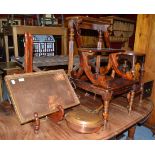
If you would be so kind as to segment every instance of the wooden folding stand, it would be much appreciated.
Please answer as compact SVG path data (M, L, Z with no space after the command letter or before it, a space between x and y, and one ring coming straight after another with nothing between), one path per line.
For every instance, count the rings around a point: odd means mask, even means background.
M5 77L6 85L8 89L11 100L13 104L19 120L21 124L24 124L29 122L33 122L34 132L37 134L41 124L40 122L40 118L47 116L48 116L55 122L62 120L64 113L64 109L69 108L71 107L79 104L79 101L70 83L64 70L60 69L62 70L45 71L21 74L11 75L9 75ZM60 112L56 113L54 113L58 111Z
M52 121L57 122L63 119L64 113L64 109L74 106L79 104L79 101L74 91L69 82L64 70L58 70L50 71L42 72L44 71L33 73L33 42L32 35L29 33L25 33L25 53L24 68L25 74L12 75L8 76L5 77L6 84L8 89L14 106L17 114L22 125L30 121L33 121L34 131L36 133L38 133L40 126L40 119L38 118L48 115L48 116Z

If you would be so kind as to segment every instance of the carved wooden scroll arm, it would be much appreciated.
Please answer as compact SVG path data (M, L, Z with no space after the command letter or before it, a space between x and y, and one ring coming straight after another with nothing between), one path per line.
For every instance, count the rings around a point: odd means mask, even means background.
M95 85L104 86L102 87L107 87L106 77L103 75L97 74L93 74L91 70L91 67L88 62L88 56L90 55L90 51L89 53L87 52L81 52L82 58L82 68L84 69L85 73L90 81ZM94 54L93 52L92 54Z
M118 53L113 53L109 55L109 58L112 64L112 68L114 69L117 74L124 78L129 80L133 80L133 75L131 71L125 73L118 69L119 63L118 65L117 59L118 61Z
M111 59L108 59L108 63L107 66L101 66L100 69L100 74L103 75L107 74L110 70L112 68L112 64Z
M71 73L71 74L73 78L77 78L80 79L84 72L83 68L82 67L82 57L80 57L80 62L79 66L74 69L73 67L73 69Z
M84 75L83 63L83 59L82 61L83 57L81 55L80 51L79 53L80 57L80 62L79 66L77 66L74 68L73 69L71 73L72 77L75 78L79 79L83 79L84 78L82 77L86 77L84 79L86 79L88 80L88 77L87 79L85 73ZM93 63L89 62L88 61L88 65L92 68L95 69L95 65Z

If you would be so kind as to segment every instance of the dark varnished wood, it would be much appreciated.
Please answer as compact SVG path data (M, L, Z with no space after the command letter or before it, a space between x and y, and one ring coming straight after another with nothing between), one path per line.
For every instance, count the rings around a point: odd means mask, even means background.
M38 134L40 127L40 120L38 116L38 113L36 111L34 114L34 123L33 121L34 127L34 133L37 134Z
M76 39L77 47L80 48L84 46L83 43L81 36L81 29L89 29L98 31L98 45L96 47L100 49L101 48L103 48L103 38L102 36L104 32L104 34L106 47L110 48L109 38L108 38L109 36L107 31L110 24L110 21L106 20L100 20L96 18L87 17L83 16L76 16L72 17L69 17L65 19L68 21L69 35L69 59L68 70L68 74L71 75L71 71L73 70L73 63L74 45L74 36L76 36L75 39Z
M136 89L134 85L140 82L135 80L135 56L134 52L128 52L124 50L118 49L110 49L110 42L108 29L110 22L107 20L101 20L96 18L92 18L80 16L76 16L67 18L68 22L69 34L69 58L68 71L68 75L75 79L75 83L78 87L96 94L101 95L103 100L104 110L103 115L105 124L103 125L106 126L108 119L109 104L113 94L123 94L128 91L129 93L131 90L131 96L129 100L129 114L131 111L134 97ZM81 29L97 30L98 34L98 40L96 48L85 48L83 44L81 33ZM118 61L120 55L124 54L127 56L132 55L132 63L131 61L132 67L129 71L126 71L126 65L123 64L124 69L120 70L121 67ZM80 64L77 69L73 69L73 61L74 43L74 39L76 41L80 58ZM101 64L101 56L107 57L108 62L106 66ZM92 58L96 60L93 66L90 62ZM107 75L112 70L111 77ZM105 41L105 48L103 48L103 41ZM117 74L116 76L119 77L119 81L114 75ZM140 89L142 95L142 88L141 90ZM103 38L104 35L104 40Z
M47 118L50 118L53 122L57 123L62 120L63 120L64 116L64 110L62 106L60 105L58 105L57 108L59 111L51 114L47 116L49 117Z
M135 125L131 127L128 129L128 135L127 139L130 140L134 140L134 135L136 130L136 126Z
M117 53L112 53L116 51L115 50L107 49L106 50L102 49L96 49L86 48L82 49L83 48L79 49L80 61L80 67L79 71L72 71L72 77L76 79L75 82L78 87L96 94L96 93L102 96L104 106L104 110L103 117L104 115L105 127L108 120L108 114L109 104L112 97L112 94L123 94L131 91L131 96L129 100L129 113L131 112L133 101L135 95L136 87L140 89L139 82L139 81L134 79L134 74L132 68L129 72L124 72L119 69L119 65L117 61L120 54L125 54L123 53L119 53L116 49ZM108 60L109 58L108 64L106 67L102 66L102 67L100 65L100 61L101 53L105 54L106 53L110 53ZM96 57L96 73L92 72L92 68L89 62L90 57ZM119 77L109 77L107 74L112 68ZM85 73L86 77L90 80L84 80L80 78L83 77L83 73ZM104 72L100 73L100 69L105 67ZM106 96L111 96L108 99L108 101ZM133 62L133 66L135 65Z
M33 61L33 39L31 34L30 33L26 33L24 34L25 36L25 46L24 44L25 48L24 46L25 50L24 48L25 55L24 62L24 69L25 73L29 73L33 71L33 63L32 65Z

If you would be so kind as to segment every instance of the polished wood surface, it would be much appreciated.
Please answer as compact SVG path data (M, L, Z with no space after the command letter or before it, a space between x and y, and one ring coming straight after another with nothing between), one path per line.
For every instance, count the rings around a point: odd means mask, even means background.
M56 124L49 119L47 118L42 118L40 121L40 129L38 133L39 134L34 134L34 128L32 124L30 123L24 125L20 125L16 115L13 110L8 104L4 106L0 105L0 139L50 139L77 140L83 139L87 140L104 139L109 139L114 137L120 133L131 127L142 120L146 117L148 116L152 109L152 102L149 100L144 100L142 104L138 105L136 100L135 99L133 109L130 114L129 116L126 106L128 106L126 99L122 98L115 98L110 105L110 112L109 121L108 125L106 129L102 128L96 133L90 134L81 134L76 132L69 128L68 127L65 120L62 121ZM86 103L88 104L93 102L93 99L88 100L88 98L82 93L77 93L80 98L81 104ZM133 137L133 135L130 136Z
M145 53L146 55L145 65L145 69L144 80L147 82L153 80L155 80L155 44L154 45L155 39L155 15L150 15L142 14L137 16L137 24L135 38L134 50L138 53ZM147 126L151 128L154 134L155 132L155 108L154 108L150 117L147 122ZM155 104L155 85L154 83L152 91L151 99Z
M48 56L43 57L45 56L39 57L33 57L33 69L34 71L34 66L39 67L43 67L47 66L45 67L55 66L68 65L68 56L66 55L57 55L55 56L50 56L46 57ZM18 62L24 66L24 57L17 57L19 58L14 58L14 60ZM78 65L79 63L79 56L77 55L75 56L74 57L74 65Z

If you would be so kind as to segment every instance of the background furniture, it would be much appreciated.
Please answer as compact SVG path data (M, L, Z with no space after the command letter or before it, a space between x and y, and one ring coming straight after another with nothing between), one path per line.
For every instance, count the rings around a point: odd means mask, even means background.
M130 38L134 36L135 24L136 23L132 20L120 17L114 16L107 16L105 17L100 17L100 19L107 20L111 21L110 22L110 26L109 28L110 32L110 36L109 36L111 44L112 43L118 43L118 42L122 43L122 47L126 49L129 49L130 47L130 42L129 44Z
M17 39L18 35L24 35L25 32L28 32L32 34L33 35L58 35L62 36L61 42L62 52L61 54L66 55L67 53L67 28L61 27L50 27L34 26L12 26L9 28L9 32L4 34L5 41L5 45L6 57L7 63L9 60L9 48L14 48L14 56L17 57L19 56L18 45L18 41ZM11 35L13 36L13 47L9 47L8 44L8 36Z
M110 22L106 20L100 20L96 18L87 17L81 16L76 16L74 17L67 17L66 20L68 21L69 35L69 60L68 69L68 73L70 76L72 69L73 71L73 59L75 52L75 48L74 39L76 38L75 42L77 43L77 47L80 48L84 47L83 41L81 37L81 29L88 30L94 30L98 32L98 41L96 47L97 48L103 48L104 44L102 36L103 34L104 36L105 45L108 49L110 46L109 39L109 35L107 27L108 29Z

